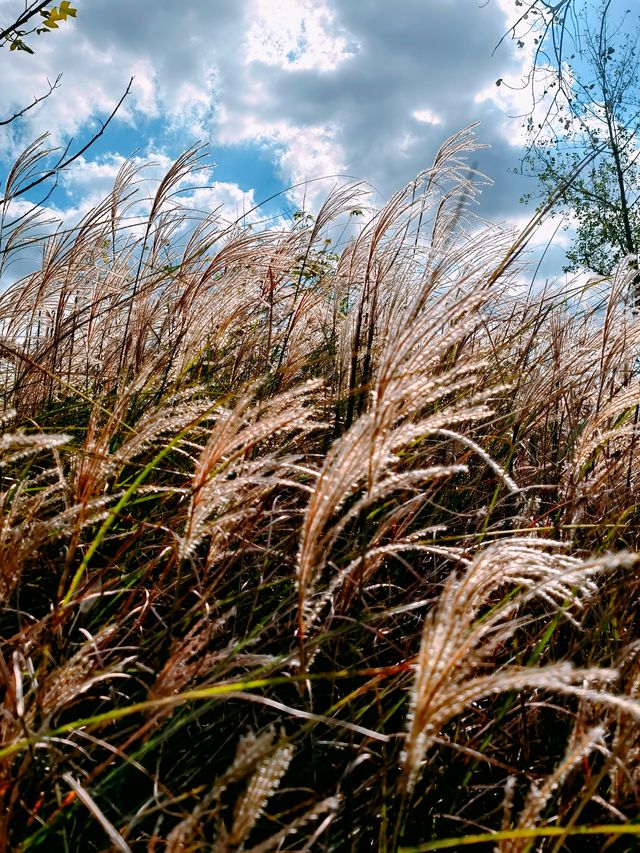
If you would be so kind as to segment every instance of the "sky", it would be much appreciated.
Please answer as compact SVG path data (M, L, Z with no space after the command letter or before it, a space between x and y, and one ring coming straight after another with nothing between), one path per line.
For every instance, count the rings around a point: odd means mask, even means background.
M69 171L48 206L69 221L106 195L124 158L133 157L165 167L189 145L205 142L212 167L204 174L209 186L197 199L204 206L224 205L234 219L277 193L283 193L252 215L288 215L302 207L313 211L331 186L349 176L369 182L379 204L429 165L446 137L475 122L478 141L489 146L473 155L473 164L494 182L484 188L478 212L490 222L522 226L534 211L520 204L519 197L531 189L531 180L515 174L524 150L523 113L529 109L529 93L516 87L531 58L530 46L520 50L510 37L500 43L517 11L512 0L352 0L104 0L74 0L77 18L50 35L30 39L36 55L0 50L0 118L16 111L47 89L46 81L63 75L57 91L19 122L0 128L0 177L27 142L47 131L54 145L84 141L110 112L133 76L132 91L103 137ZM543 276L561 275L563 249L569 238L559 230L541 268ZM14 20L25 4L19 0L0 0L0 25ZM535 245L544 246L557 228L553 221L542 228ZM514 88L494 85L498 79L512 82Z

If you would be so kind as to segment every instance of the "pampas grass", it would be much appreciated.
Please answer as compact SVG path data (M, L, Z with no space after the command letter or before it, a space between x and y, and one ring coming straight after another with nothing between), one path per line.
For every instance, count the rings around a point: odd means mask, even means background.
M480 179L467 165L476 145L469 129L446 141L434 164L375 211L362 184L335 189L315 217L302 212L289 226L260 227L226 221L223 210L199 215L188 207L188 182L204 164L201 148L184 153L145 202L137 168L125 163L110 194L75 226L47 237L38 217L16 218L11 197L43 159L41 142L17 162L5 198L0 238L4 268L28 246L41 248L42 264L0 293L0 382L4 414L0 439L0 553L1 637L0 850L388 850L463 845L474 834L501 850L561 849L577 831L631 833L638 816L637 548L638 544L638 318L625 307L629 282L622 272L606 285L601 305L584 292L527 291L524 246L535 223L517 240L473 217Z

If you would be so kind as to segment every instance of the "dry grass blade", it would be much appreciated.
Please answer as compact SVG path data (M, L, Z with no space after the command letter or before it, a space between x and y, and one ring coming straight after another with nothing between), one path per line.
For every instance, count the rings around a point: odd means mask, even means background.
M122 837L108 820L102 811L90 795L70 773L64 773L62 777L76 794L79 799L87 808L109 837L114 850L121 851L121 853L131 853L131 849Z

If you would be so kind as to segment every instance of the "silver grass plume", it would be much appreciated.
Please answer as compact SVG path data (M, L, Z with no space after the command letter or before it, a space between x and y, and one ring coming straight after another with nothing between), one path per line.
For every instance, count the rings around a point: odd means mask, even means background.
M595 751L608 755L608 750L605 745L605 726L595 726L573 735L562 760L552 773L540 782L531 784L522 807L513 826L514 829L531 829L540 826L542 812L566 779L568 775ZM531 838L522 839L514 838L500 841L495 848L496 853L525 853L531 847ZM505 802L505 819L502 829L510 829L509 812L508 806L513 794L513 780L509 780Z
M640 705L630 699L615 696L595 685L613 681L617 673L611 670L580 670L565 662L536 668L508 666L496 668L492 659L499 647L515 633L519 624L517 613L525 602L539 598L574 619L568 610L579 611L596 590L595 579L599 573L616 566L632 566L636 560L633 555L608 556L586 561L545 550L556 544L543 540L523 539L498 542L480 552L461 575L450 574L432 612L425 618L421 645L414 665L415 677L411 694L407 734L401 761L403 772L401 786L410 792L418 779L425 756L445 725L473 702L503 691L535 688L579 696L632 710L637 719L640 713ZM481 609L494 602L494 596L502 590L503 600L480 619Z

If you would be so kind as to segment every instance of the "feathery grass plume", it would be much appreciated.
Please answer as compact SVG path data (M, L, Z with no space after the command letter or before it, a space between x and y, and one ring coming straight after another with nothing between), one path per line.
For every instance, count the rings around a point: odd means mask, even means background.
M234 760L222 775L217 778L211 788L201 799L190 815L174 827L167 839L167 850L183 850L186 843L193 844L197 835L201 836L206 822L213 817L216 821L217 839L214 849L222 852L241 848L261 815L264 808L278 786L288 767L293 755L293 746L277 736L272 726L257 735L252 730L239 739ZM231 825L228 829L219 814L221 798L229 786L248 779L246 787L236 802L231 817Z
M635 383L613 394L601 407L585 420L583 430L578 439L560 487L560 493L565 500L570 524L576 524L589 518L588 503L596 499L602 512L616 502L619 494L631 490L634 495L639 487L634 478L627 483L631 454L636 444L640 429L635 411L640 399L640 383Z
M307 507L301 535L297 572L299 608L298 630L300 642L304 641L316 586L333 544L349 519L349 514L330 523L348 501L364 491L358 509L363 509L373 500L382 498L399 488L438 477L450 476L460 471L460 467L440 466L426 468L403 478L392 468L398 460L398 452L415 440L434 432L444 423L449 424L486 416L489 410L483 405L456 408L419 420L410 420L416 411L452 391L474 384L473 364L437 376L413 377L413 383L402 386L402 381L388 382L384 391L376 386L371 410L360 416L349 430L334 443L328 452ZM431 350L431 357L435 362L443 351L437 346ZM454 335L446 337L445 347Z
M373 232L371 254L367 262L368 277L377 272L371 306L365 311L360 301L352 361L349 406L346 423L350 426L329 449L307 507L300 542L297 571L298 595L298 633L303 657L305 636L318 609L313 600L316 586L334 543L350 517L349 513L331 523L345 505L361 493L358 510L400 488L460 472L460 467L431 466L403 477L395 470L400 452L414 442L448 427L488 416L489 410L483 401L499 388L473 394L481 364L470 358L447 364L448 355L482 322L477 310L486 298L486 275L494 260L485 254L471 262L472 244L465 240L463 253L470 280L452 293L445 276L450 261L448 244L439 235L442 220L451 229L446 204L439 207L433 227L432 256L413 285L409 277L406 296L400 299L392 276L384 335L373 363L375 313L384 302L385 274L408 253L404 242L414 216L422 217L424 205L406 190L393 199ZM468 136L451 139L426 182L429 190L435 175L455 183L447 201L458 204L473 188L461 174L459 155L471 145ZM365 386L357 389L354 380L365 315L370 329L363 368ZM379 259L375 253L390 228L393 232ZM355 392L360 395L359 417L353 422ZM445 258L437 258L439 244L444 243ZM414 254L415 236L409 250Z
M65 445L70 439L68 435L15 432L0 435L0 500L2 508L0 519L0 601L7 604L19 584L24 565L43 544L58 533L56 519L62 508L62 486L56 466L37 464L37 456Z
M24 717L27 728L31 731L40 729L45 730L51 727L52 718L68 706L80 700L83 694L92 689L96 685L109 681L130 678L127 670L136 658L136 654L125 656L112 653L111 645L113 636L116 632L116 627L107 625L97 634L86 639L72 655L48 675L40 674L39 679L33 677L33 666L25 668L27 672L31 671L32 682L30 694L24 693L25 698L32 700L25 707Z
M313 410L308 403L319 386L317 382L310 381L292 390L283 393L262 404L252 405L249 396L241 398L231 412L219 408L205 445L201 449L195 466L184 534L180 541L179 558L183 560L191 556L202 539L213 532L220 538L225 528L225 519L235 519L238 502L242 503L242 514L249 514L254 504L277 486L290 485L296 487L295 481L282 479L287 467L287 458L265 453L261 455L253 452L270 439L277 438L285 450L287 444L286 435L293 444L307 433L320 425L313 420Z
M114 487L129 467L151 450L166 437L173 438L190 426L205 420L212 406L209 400L200 398L198 387L162 401L161 405L150 405L145 413L131 426L127 423L139 404L139 397L149 398L147 386L157 372L157 364L150 364L119 394L111 411L106 410L102 404L97 402L91 407L83 445L76 449L68 469L66 494L70 510L75 510L75 520L67 548L64 566L58 586L58 596L61 600L67 591L67 584L73 563L85 529L97 521L96 509L114 503L123 492Z
M294 242L295 252L292 264L283 271L290 277L289 292L286 302L286 312L279 325L284 327L278 346L277 370L285 375L290 374L299 360L298 352L308 347L307 334L317 335L325 321L324 311L320 311L320 325L309 316L313 309L322 306L327 310L327 286L331 278L332 269L325 248L327 244L325 234L329 226L346 213L358 209L357 205L364 193L363 187L358 184L335 187L322 204L316 216L303 217L298 239ZM272 285L269 292L271 309L276 294ZM323 248L318 251L317 246L322 243L323 237L325 242ZM270 317L270 329L273 334L273 318ZM270 278L273 286L273 269ZM295 228L293 234L298 236Z
M219 636L226 625L236 614L235 608L231 608L221 614L217 619L213 620L208 612L197 621L185 637L173 642L170 654L156 678L150 692L152 698L166 697L178 694L197 679L205 680L209 678L215 664L228 656L228 649L214 650L209 649L211 641ZM154 720L159 720L159 712L154 710ZM171 709L165 712L170 715Z
M623 709L619 709L614 716L615 726L611 750L614 761L611 771L611 798L614 805L620 808L628 806L635 810L640 799L640 734L637 721ZM635 700L640 700L640 643L635 642L625 650L619 665L624 693Z
M606 557L584 562L571 556L544 550L556 543L532 539L512 540L493 544L476 555L461 576L452 573L446 581L436 607L425 619L420 649L415 662L415 679L412 689L407 733L402 759L404 790L411 792L419 776L425 756L444 726L471 703L496 693L529 687L569 694L600 697L598 690L580 690L583 683L606 683L616 676L612 670L578 670L566 662L533 668L510 666L492 669L492 659L496 652L519 628L518 614L525 602L537 598L560 610L573 620L569 609L580 610L597 590L594 578L619 560L624 565L633 565L634 556ZM618 702L603 689L600 701Z
M288 769L293 753L293 747L289 744L285 744L263 761L253 774L243 795L238 799L234 808L233 822L226 844L233 848L243 844L260 816L266 804L279 785L282 778Z
M607 756L608 752L604 739L606 729L602 726L595 726L579 733L572 739L564 757L552 773L539 783L533 782L530 786L514 825L515 829L530 829L540 826L543 811L573 770L584 763L595 750ZM515 839L501 840L495 848L496 853L527 853L531 848L531 839ZM502 829L509 829L511 823L505 810L505 822ZM511 798L513 792L508 790L506 798Z
M160 182L151 203L150 210L144 226L144 231L130 297L126 308L119 364L119 372L123 371L127 362L127 356L136 351L141 352L141 339L146 331L141 309L145 302L140 303L136 298L142 282L154 277L162 245L171 242L170 235L178 225L175 216L166 215L164 210L174 193L193 172L198 170L204 157L201 146L193 146L177 158ZM132 323L136 324L136 319L138 324L138 340L134 346L129 334ZM134 317L134 311L138 311L139 317ZM139 362L139 355L134 359Z
M0 275L8 270L12 262L20 256L21 251L28 253L31 247L37 246L45 239L47 232L55 222L53 218L46 219L41 208L48 196L41 201L40 205L20 204L16 199L33 178L46 169L46 160L56 150L46 147L47 134L43 134L27 146L9 170L5 182L4 192L0 198Z

